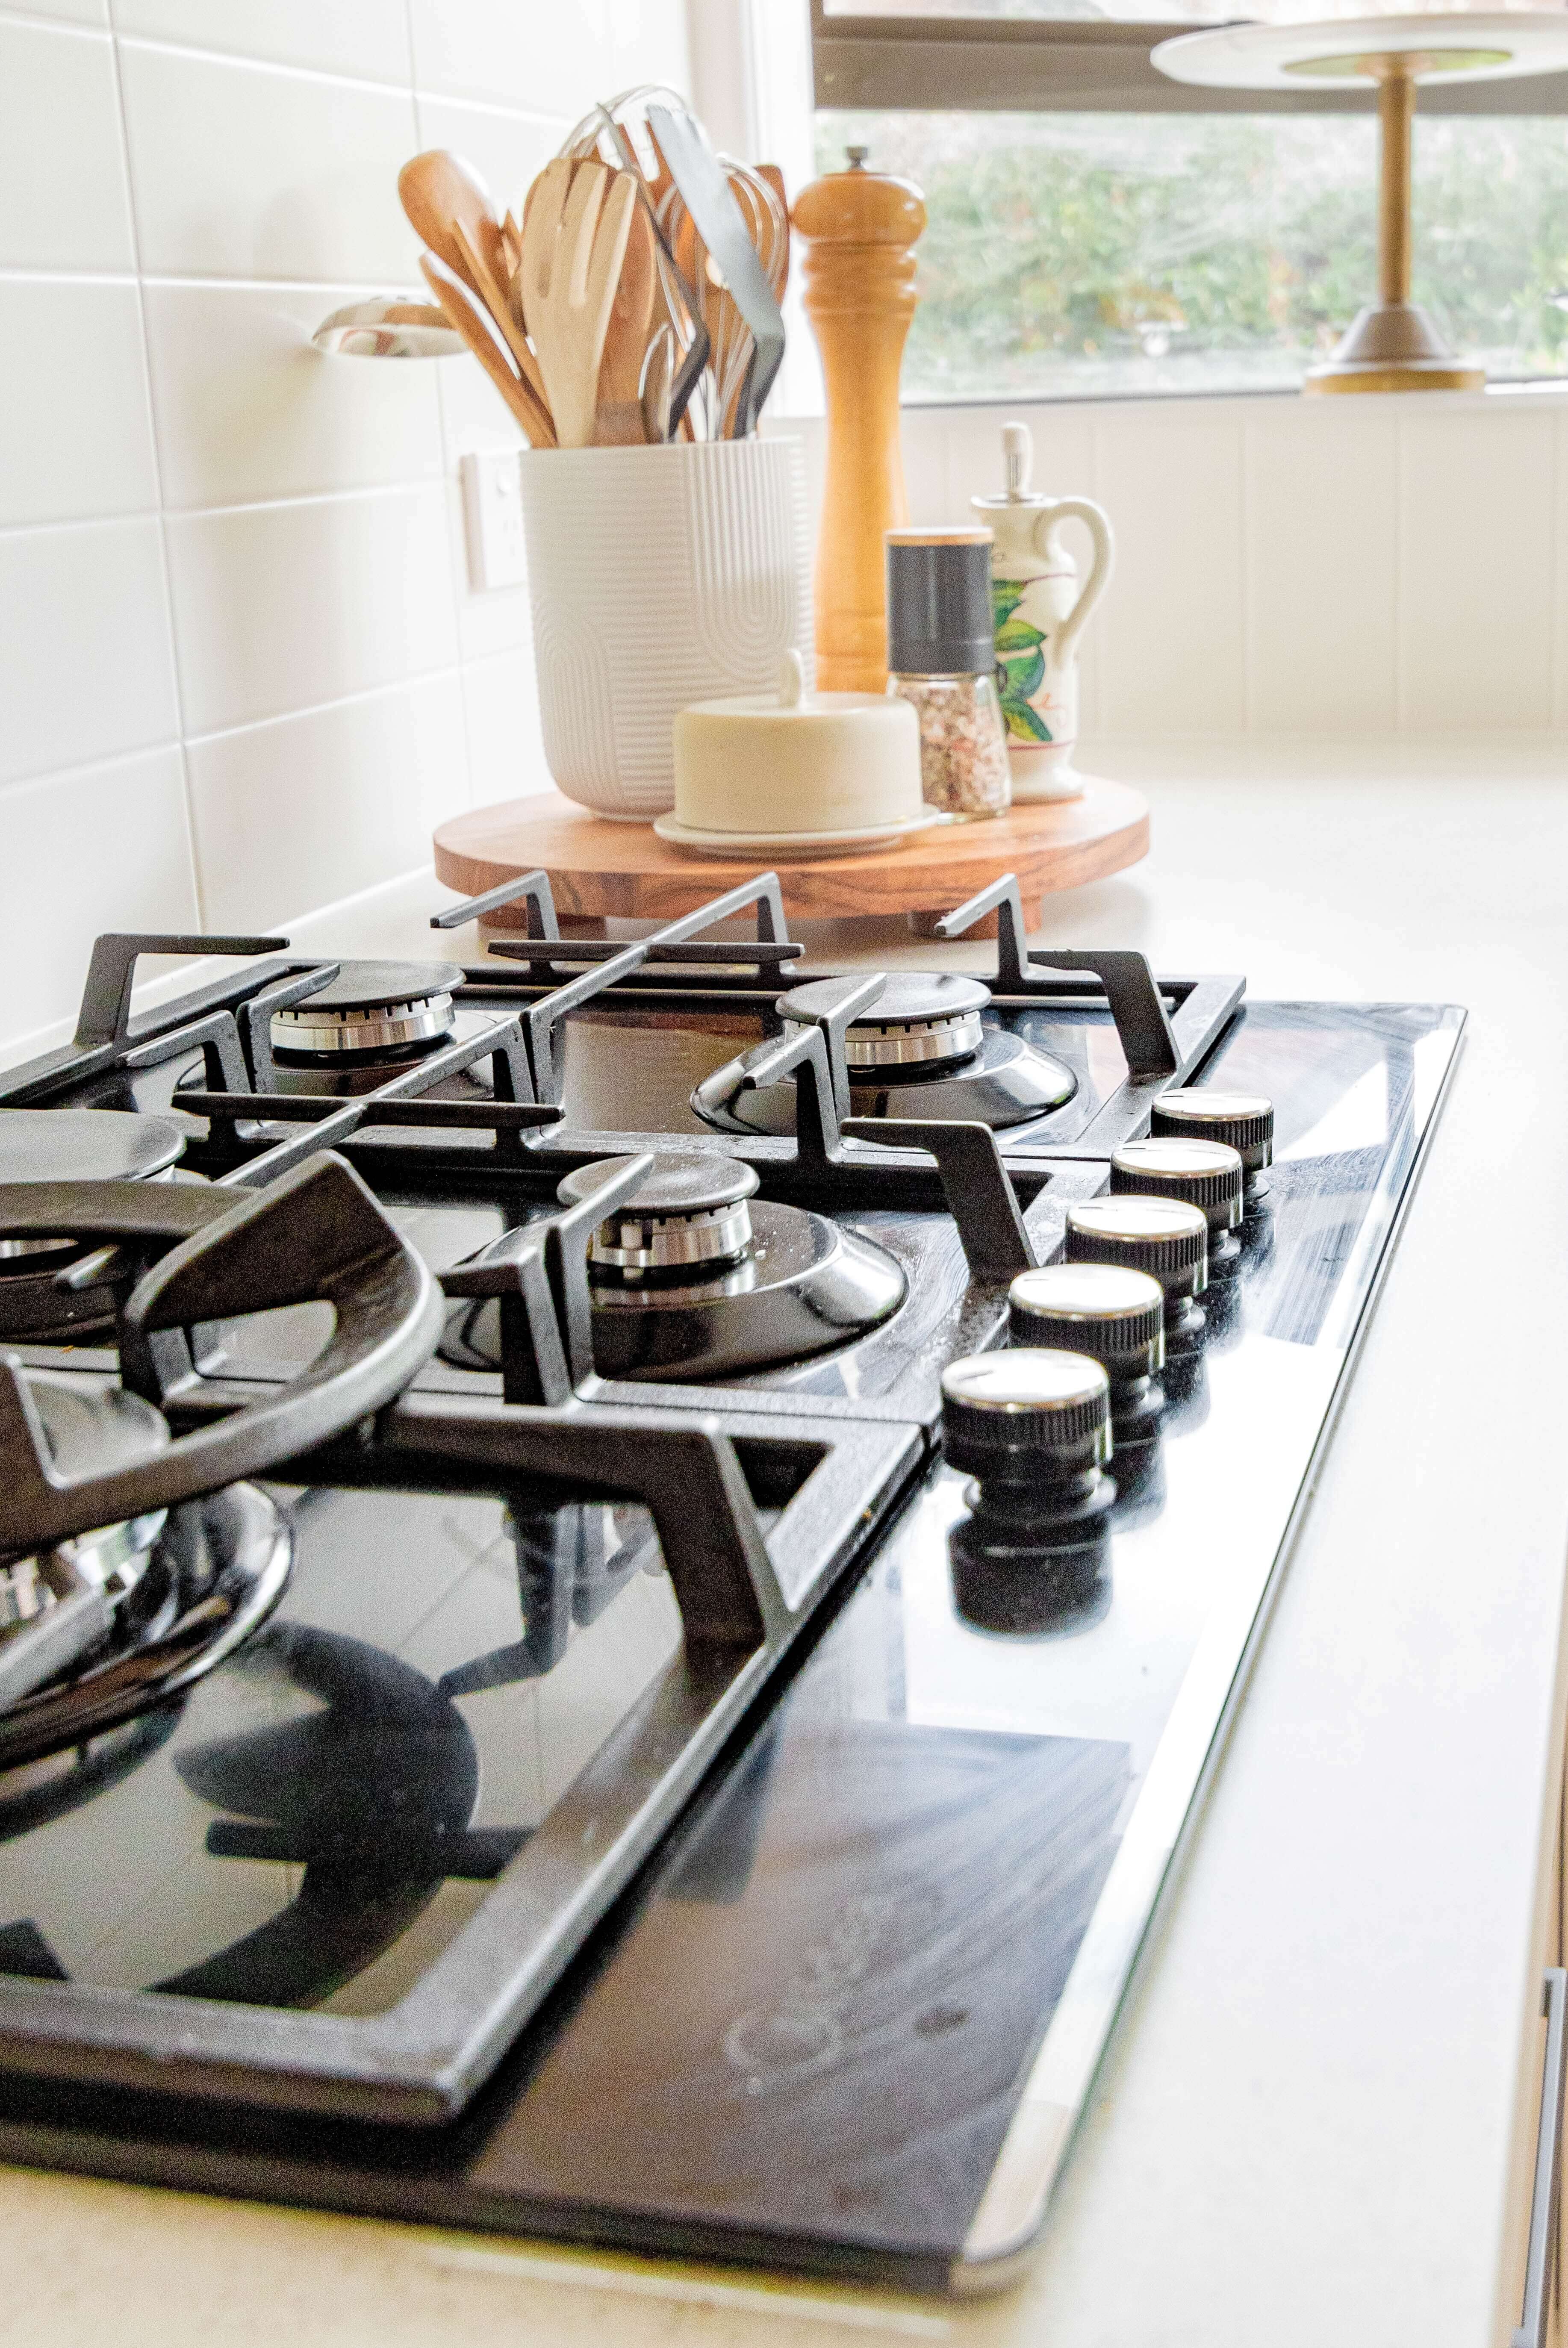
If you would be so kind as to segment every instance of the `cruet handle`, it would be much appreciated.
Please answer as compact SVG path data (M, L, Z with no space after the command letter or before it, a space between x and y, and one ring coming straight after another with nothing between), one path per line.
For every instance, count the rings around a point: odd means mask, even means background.
M1075 518L1084 522L1092 541L1093 562L1071 610L1054 630L1051 648L1053 662L1059 663L1069 657L1078 635L1107 585L1112 566L1114 544L1109 520L1102 509L1088 499L1068 498L1054 502L1040 517L1034 532L1037 551L1047 560L1050 542L1059 522Z

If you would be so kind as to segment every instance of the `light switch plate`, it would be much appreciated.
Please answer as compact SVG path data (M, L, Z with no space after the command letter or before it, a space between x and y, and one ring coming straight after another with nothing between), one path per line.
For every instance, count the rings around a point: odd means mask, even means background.
M474 592L521 585L527 577L518 452L502 449L464 453L461 461L469 579Z

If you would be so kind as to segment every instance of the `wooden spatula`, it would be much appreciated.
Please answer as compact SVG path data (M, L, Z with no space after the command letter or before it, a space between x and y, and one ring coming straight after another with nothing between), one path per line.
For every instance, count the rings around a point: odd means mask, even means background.
M549 420L516 372L476 297L454 272L445 268L438 258L428 253L420 255L420 267L447 319L487 373L534 448L555 446Z
M645 440L640 396L644 366L651 335L655 291L655 235L646 206L640 200L634 208L620 276L615 289L598 378L594 438L596 445L636 445Z
M524 225L522 279L524 312L542 371L559 445L562 448L584 448L593 442L599 372L611 312L639 195L634 176L594 162L557 159L546 166L531 192Z
M498 277L486 261L478 239L465 221L454 219L453 232L480 294L507 343L519 371L547 418L550 412L542 370L528 340L521 306L514 304L511 291L516 278ZM496 245L497 257L504 262L503 246Z

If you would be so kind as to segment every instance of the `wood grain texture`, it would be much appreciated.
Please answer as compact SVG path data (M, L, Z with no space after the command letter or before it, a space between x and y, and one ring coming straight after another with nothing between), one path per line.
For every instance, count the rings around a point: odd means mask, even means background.
M796 200L792 225L803 246L804 306L820 346L826 388L827 432L823 496L814 591L818 689L881 692L887 679L884 532L909 520L900 435L899 381L903 349L916 302L914 245L925 225L924 203L911 182L853 169L813 181Z
M803 919L933 913L949 910L1006 871L1017 874L1028 926L1037 926L1043 894L1082 885L1135 863L1149 851L1149 809L1141 794L1125 784L1101 779L1078 800L1012 808L1004 817L933 830L884 851L789 863L775 857L722 860L686 853L660 840L647 826L604 820L550 792L455 816L434 833L436 875L463 895L478 894L537 866L547 870L562 915L665 920L695 909L754 870L777 869L787 911Z

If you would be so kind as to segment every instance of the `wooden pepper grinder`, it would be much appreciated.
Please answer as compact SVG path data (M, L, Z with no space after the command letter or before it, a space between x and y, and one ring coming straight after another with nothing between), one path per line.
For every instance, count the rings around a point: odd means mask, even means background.
M865 170L866 149L851 147L848 170L822 177L801 191L794 205L793 226L805 245L803 304L819 343L826 384L828 429L825 481L814 586L817 686L823 691L882 691L887 678L884 533L909 520L900 438L899 381L902 356L915 304L913 247L927 223L924 201L913 182Z

